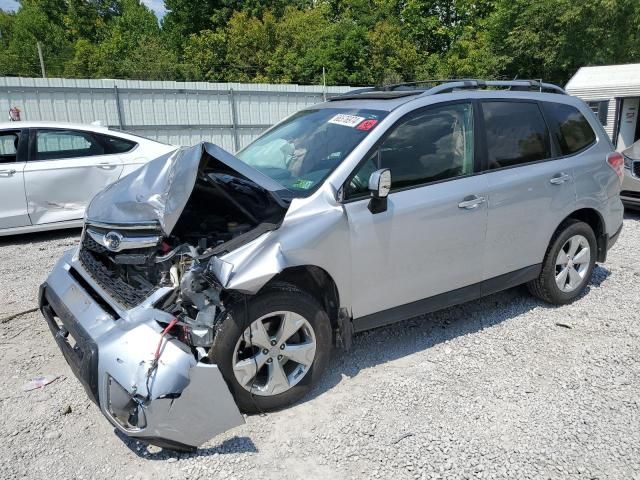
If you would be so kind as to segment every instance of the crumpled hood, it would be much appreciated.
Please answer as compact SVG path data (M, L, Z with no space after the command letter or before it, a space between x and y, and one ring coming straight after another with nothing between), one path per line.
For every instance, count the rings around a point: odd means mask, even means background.
M157 222L165 235L169 235L175 226L194 188L200 164L207 154L214 159L237 172L239 176L255 183L271 193L286 190L283 186L241 161L225 150L209 142L202 142L191 147L185 147L152 160L139 169L111 185L97 194L91 202L87 210L86 221L103 223L112 225Z

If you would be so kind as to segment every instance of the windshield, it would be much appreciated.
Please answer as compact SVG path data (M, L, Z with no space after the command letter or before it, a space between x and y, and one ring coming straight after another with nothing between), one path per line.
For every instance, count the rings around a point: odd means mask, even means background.
M354 109L327 108L301 111L281 123L236 154L240 160L260 171L296 194L303 196L310 194L376 126L387 115L385 111Z

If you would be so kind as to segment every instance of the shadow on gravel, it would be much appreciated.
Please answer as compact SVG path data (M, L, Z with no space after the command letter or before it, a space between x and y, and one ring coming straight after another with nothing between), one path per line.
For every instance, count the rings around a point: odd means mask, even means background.
M564 307L549 305L530 295L525 286L519 286L481 299L441 310L436 312L354 335L352 349L348 351L334 350L332 358L321 381L301 403L316 397L340 383L343 376L352 377L358 374L360 370L389 362L429 348L457 337L472 334L478 332L519 316L535 308L542 309L555 309ZM606 268L596 264L591 281L579 299L588 294L591 288L599 287L612 273Z
M181 459L200 457L205 457L215 455L246 453L257 453L258 451L252 440L248 437L240 437L236 436L226 440L216 446L203 448L199 448L193 452L183 453L158 447L150 446L140 441L131 438L125 435L115 428L114 430L115 435L134 453L140 458L148 460L166 461L172 458Z
M640 220L640 210L632 210L628 208L625 208L624 215L624 219L627 220Z
M11 245L22 245L45 242L63 240L73 236L78 236L82 233L80 228L72 228L70 229L57 230L5 236L0 237L0 247Z

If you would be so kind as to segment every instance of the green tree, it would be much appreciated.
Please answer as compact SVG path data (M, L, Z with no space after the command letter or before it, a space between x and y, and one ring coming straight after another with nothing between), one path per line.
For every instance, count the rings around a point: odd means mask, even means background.
M13 18L10 28L10 37L0 55L0 75L40 76L41 72L37 48L37 42L41 43L46 71L48 76L61 76L64 69L64 63L73 53L72 46L67 39L66 33L62 25L66 5L64 1L48 0L23 0L18 11Z
M577 2L573 0L539 0L533 3L526 0L500 0L487 26L492 55L503 59L502 74L510 76L541 78L563 84L575 70L583 65L614 64L640 61L640 3L635 0L592 0L588 2Z
M8 48L11 37L12 37L13 25L15 18L15 14L10 12L6 12L0 9L0 46L4 51Z
M75 56L67 63L65 74L73 77L86 76L102 78L172 79L177 75L177 57L173 51L164 44L156 16L148 8L137 0L121 0L121 14L112 18L105 28L103 40L96 44L92 43L85 38L78 41L75 46Z
M276 46L276 19L270 12L266 12L261 20L242 12L236 12L231 18L226 29L227 35L227 56L226 79L234 78L238 81L268 81L267 68Z
M115 17L121 15L121 0L68 0L66 11L63 16L64 25L68 38L73 41L84 39L94 42L100 41L104 36L107 24Z
M403 6L400 15L403 29L420 49L431 54L435 53L440 54L446 53L454 41L461 37L465 30L474 27L481 20L489 15L493 10L493 1L489 0L407 0Z
M226 81L226 78L233 78L228 75L226 67L227 38L225 30L220 29L215 31L209 30L204 30L196 34L192 34L188 39L184 47L183 56L184 60L181 66L182 75L186 80L193 81L200 81L221 82Z

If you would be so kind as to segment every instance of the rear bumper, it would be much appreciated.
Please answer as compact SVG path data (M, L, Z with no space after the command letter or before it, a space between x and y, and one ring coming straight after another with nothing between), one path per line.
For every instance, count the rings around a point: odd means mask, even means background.
M74 261L69 252L58 263L45 283L41 286L39 299L40 309L63 355L93 401L98 405L105 416L121 433L158 445L178 450L191 450L218 434L243 423L243 419L217 366L198 362L189 348L176 339L170 338L164 340L157 368L151 368L155 350L161 338L162 327L157 322L167 320L167 313L153 308L148 302L128 311L117 313L114 309L103 308L105 301L98 288Z

